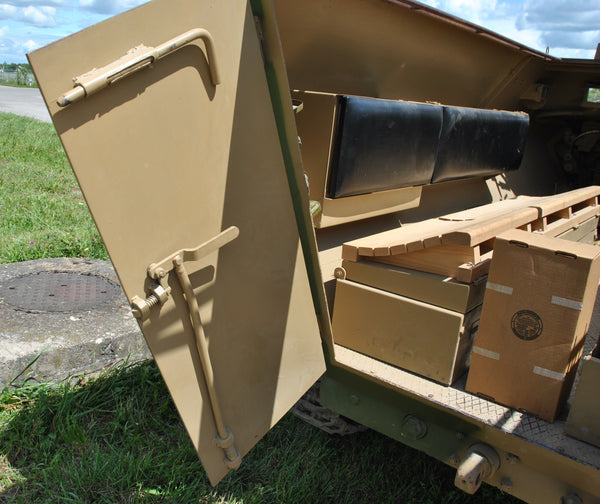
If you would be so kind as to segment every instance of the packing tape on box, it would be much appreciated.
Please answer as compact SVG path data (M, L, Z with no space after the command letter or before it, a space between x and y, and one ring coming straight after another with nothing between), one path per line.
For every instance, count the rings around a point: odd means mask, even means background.
M487 283L485 288L490 289L498 292L503 294L512 295L513 291L512 287L494 283L488 282Z
M566 374L557 372L537 366L536 365L533 369L533 373L549 378L559 381L563 381L565 377L565 375Z
M482 348L477 346L473 346L472 351L472 352L480 355L486 357L491 358L495 360L499 360L501 355L497 352Z
M583 307L583 303L581 302L568 299L557 296L552 296L551 303L557 305L577 310L582 312Z

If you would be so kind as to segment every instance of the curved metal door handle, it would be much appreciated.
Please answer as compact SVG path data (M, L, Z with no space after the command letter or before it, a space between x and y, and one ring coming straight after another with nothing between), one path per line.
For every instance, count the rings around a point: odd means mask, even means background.
M132 49L123 57L99 69L94 69L87 73L74 78L74 87L59 97L56 102L61 108L69 105L101 90L123 78L140 70L152 64L156 61L172 53L183 46L197 39L203 39L206 48L211 78L213 85L218 85L220 81L215 55L213 38L207 30L200 28L196 28L182 34L156 47L148 47L141 45Z

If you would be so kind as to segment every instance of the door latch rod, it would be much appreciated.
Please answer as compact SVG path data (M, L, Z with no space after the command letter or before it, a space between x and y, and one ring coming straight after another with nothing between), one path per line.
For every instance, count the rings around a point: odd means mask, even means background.
M233 433L226 427L216 391L214 373L208 349L208 345L201 319L198 303L185 267L185 262L198 260L216 251L239 236L239 228L232 226L206 242L193 249L181 249L162 260L149 266L147 271L149 277L159 282L163 289L156 293L156 289L145 301L138 298L137 304L138 308L141 302L150 305L147 311L159 303L164 304L164 297L169 295L166 285L166 279L169 271L175 271L185 299L195 336L197 350L205 380L217 432L216 444L225 451L224 464L230 469L237 469L241 463L241 457L234 443ZM135 312L136 304L132 298ZM151 300L152 296L156 297L156 301ZM159 299L162 294L163 301Z
M151 65L158 60L197 39L202 39L205 43L212 83L215 87L220 83L220 79L215 54L213 37L206 29L196 28L182 34L156 47L138 46L129 50L125 56L99 69L94 69L82 75L73 78L74 87L60 96L57 100L57 104L61 107L65 107L101 90L125 77Z

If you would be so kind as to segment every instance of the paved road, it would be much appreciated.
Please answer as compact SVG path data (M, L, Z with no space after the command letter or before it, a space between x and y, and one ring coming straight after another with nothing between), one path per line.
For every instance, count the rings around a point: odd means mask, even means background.
M0 112L7 112L29 117L45 122L51 122L50 116L38 88L19 88L4 86L0 86Z

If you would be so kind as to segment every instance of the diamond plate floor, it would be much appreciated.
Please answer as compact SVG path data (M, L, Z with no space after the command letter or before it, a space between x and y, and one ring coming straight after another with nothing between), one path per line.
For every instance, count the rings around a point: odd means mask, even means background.
M445 386L355 352L335 344L336 360L345 365L357 369L394 387L424 398L459 415L464 415L479 423L487 424L508 433L569 457L591 467L600 469L600 449L592 445L567 436L563 431L568 411L564 411L553 424L527 414L498 404L465 392L466 375L450 387ZM585 353L591 352L600 332L600 293L596 303L585 346Z

